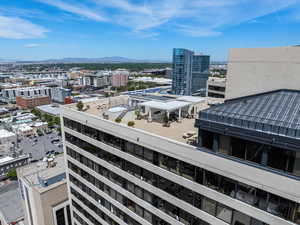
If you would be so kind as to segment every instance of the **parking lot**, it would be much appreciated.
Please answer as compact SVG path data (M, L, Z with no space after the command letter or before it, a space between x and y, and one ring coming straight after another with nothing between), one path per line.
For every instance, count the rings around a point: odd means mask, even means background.
M24 154L31 154L32 158L31 160L39 160L45 157L47 152L50 151L54 151L58 153L62 153L63 151L61 137L57 135L57 131L50 134L44 134L43 136L39 136L31 138L23 138L19 144L19 148L23 151ZM52 143L56 138L59 141Z

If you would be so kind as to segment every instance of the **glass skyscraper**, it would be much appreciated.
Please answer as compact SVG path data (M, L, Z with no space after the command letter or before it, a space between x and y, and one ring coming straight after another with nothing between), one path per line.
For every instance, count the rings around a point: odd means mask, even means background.
M208 79L209 73L210 56L204 55L195 55L194 52L186 49L178 48L173 49L173 70L172 91L174 94L183 95L191 95L195 93L199 93L201 95L205 95L206 91L206 84Z

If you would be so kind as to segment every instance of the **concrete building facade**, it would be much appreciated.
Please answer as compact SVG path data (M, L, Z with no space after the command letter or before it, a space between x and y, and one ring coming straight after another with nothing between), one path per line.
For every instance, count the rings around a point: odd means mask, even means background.
M300 71L300 47L276 47L274 48L240 48L230 49L229 54L228 70L227 75L226 99L230 99L239 97L271 91L279 89L293 89L298 90L300 79L299 75Z
M189 225L289 225L300 224L300 198L299 194L300 184L297 173L292 175L283 170L279 171L260 166L256 162L237 160L235 156L222 154L210 149L222 148L222 144L209 136L203 136L201 119L207 119L204 114L200 113L200 119L195 123L199 131L199 140L197 145L185 144L184 137L194 135L194 120L190 118L182 118L180 123L174 122L167 126L163 126L152 118L151 123L149 119L142 120L148 115L142 114L140 119L134 119L134 128L127 126L126 122L116 123L111 115L101 117L102 113L99 108L103 103L99 102L89 103L91 108L85 112L78 111L75 106L63 107L61 117L64 146L66 155L67 177L74 224L91 224L180 225L184 224ZM109 100L111 108L126 104L118 96ZM298 172L299 161L293 166ZM204 144L204 140L211 140L208 145ZM171 116L176 122L176 113ZM246 131L238 133L247 135ZM209 128L219 127L216 125Z
M65 176L65 161L63 155L50 161L34 163L17 169L18 178L21 190L22 200L25 211L25 218L28 225L71 225L71 218L68 199L67 186Z

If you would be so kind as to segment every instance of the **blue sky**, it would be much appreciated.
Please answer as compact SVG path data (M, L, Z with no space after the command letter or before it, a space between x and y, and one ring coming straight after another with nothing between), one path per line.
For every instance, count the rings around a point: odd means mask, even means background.
M227 60L228 48L243 47L268 47L300 44L300 0L0 0L0 58L27 59L42 59L72 57L93 57L120 56L138 59L164 59L171 60L172 48L181 47L192 49L199 53L210 54L213 60Z

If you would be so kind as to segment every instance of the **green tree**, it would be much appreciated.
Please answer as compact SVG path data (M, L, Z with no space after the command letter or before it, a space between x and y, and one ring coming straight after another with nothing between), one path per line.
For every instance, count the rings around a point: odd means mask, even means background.
M54 123L58 125L60 125L60 117L55 117L54 119Z
M79 111L82 111L84 107L84 103L83 105L82 101L78 101L80 102L77 102L76 106Z
M41 118L42 115L40 111L35 108L31 110L31 113L40 118Z
M9 171L8 172L6 176L10 179L14 180L17 179L17 173L15 168L13 169L12 169Z

